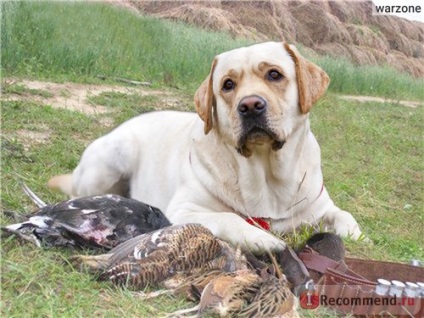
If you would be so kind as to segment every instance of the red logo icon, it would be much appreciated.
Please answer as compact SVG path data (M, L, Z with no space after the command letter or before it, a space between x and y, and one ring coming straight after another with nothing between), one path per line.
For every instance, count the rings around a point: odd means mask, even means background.
M305 309L314 309L318 307L320 302L319 295L318 291L315 291L313 286L312 285L308 286L308 290L302 291L299 297L300 302L300 306Z

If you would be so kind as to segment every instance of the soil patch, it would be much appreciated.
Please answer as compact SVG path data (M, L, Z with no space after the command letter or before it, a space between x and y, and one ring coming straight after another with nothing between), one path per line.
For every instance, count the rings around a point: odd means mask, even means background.
M339 98L347 100L351 100L361 102L373 102L388 103L397 104L403 106L412 108L416 108L420 106L424 106L422 102L407 101L401 100L396 100L384 98L367 96L342 95L338 96L338 98Z
M112 108L93 104L88 101L89 98L107 92L111 92L129 94L139 94L140 96L157 95L166 97L170 96L169 92L158 90L152 90L139 87L132 87L108 85L90 85L70 83L57 83L37 81L23 80L21 81L13 81L13 84L20 85L32 90L42 90L48 92L49 96L42 96L35 94L24 93L26 94L9 93L3 94L1 99L5 101L10 100L28 100L43 104L50 105L54 108L58 108L76 111L89 115L101 114L114 111Z
M48 130L40 131L35 131L24 129L16 130L17 138L22 144L26 152L29 148L35 144L45 144L49 142L51 135L51 131L47 129Z

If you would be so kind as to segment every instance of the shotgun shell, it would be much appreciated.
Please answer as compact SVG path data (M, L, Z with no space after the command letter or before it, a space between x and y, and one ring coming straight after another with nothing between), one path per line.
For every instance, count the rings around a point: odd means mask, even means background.
M404 293L406 297L411 298L415 298L419 289L419 287L417 284L410 282L406 282L406 288L404 289Z
M418 288L419 288L417 293L417 297L419 297L424 298L424 282L417 282Z
M378 283L376 287L375 288L375 292L378 296L379 295L383 296L387 294L390 288L391 284L390 282L384 279L378 279L377 282Z
M392 280L391 282L391 286L389 290L389 295L393 297L395 296L397 297L401 297L404 289L405 288L405 284L402 282L396 280Z

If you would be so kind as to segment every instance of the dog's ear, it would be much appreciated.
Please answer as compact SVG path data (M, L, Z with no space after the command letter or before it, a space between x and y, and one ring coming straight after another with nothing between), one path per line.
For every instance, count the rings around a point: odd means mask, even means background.
M302 57L298 51L294 46L284 43L285 48L294 61L297 81L299 98L299 106L302 113L305 114L309 112L313 105L325 92L330 82L329 76L318 66L306 59Z
M212 109L216 103L213 92L213 74L217 63L217 59L215 58L212 64L210 73L207 78L206 78L198 89L194 97L194 101L196 110L198 114L204 123L204 131L206 135L211 130L213 125L212 116Z

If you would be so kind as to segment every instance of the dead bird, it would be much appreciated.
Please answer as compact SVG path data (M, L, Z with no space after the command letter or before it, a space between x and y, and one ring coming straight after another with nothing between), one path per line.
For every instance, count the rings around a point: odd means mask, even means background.
M143 298L151 298L151 296L154 296L166 294L170 294L176 296L182 296L187 300L195 302L200 300L202 292L209 282L227 272L220 269L215 269L213 270L204 271L202 270L200 274L199 271L194 271L190 274L181 273L174 276L168 279L163 282L163 286L165 290L158 291L151 293L146 294L142 293L141 296ZM238 268L244 268L244 263L243 265L239 264Z
M280 279L274 276L270 276L264 279L255 295L248 305L236 313L238 317L254 318L259 317L267 318L270 317L276 317L295 318L299 317L297 310L298 304L298 299L291 291L288 282L285 277Z
M126 284L141 289L149 285L159 285L182 274L193 277L212 270L221 270L225 272L230 272L247 267L246 259L241 252L213 235L209 230L198 224L187 224L167 227L156 231L133 238L119 245L106 254L94 256L79 255L71 257L71 262L78 267L86 266L92 270L100 272L99 279L108 280L118 284ZM176 282L176 287L184 282L184 277L180 283Z
M199 315L210 313L225 317L229 315L236 315L242 317L297 317L296 308L297 304L295 296L290 291L290 285L285 277L281 273L274 258L277 276L263 268L257 271L247 266L247 259L240 250L217 238L206 228L198 224L187 224L168 227L136 237L116 247L106 254L94 256L79 255L71 257L71 263L77 266L87 266L91 269L100 273L99 278L103 280L109 280L115 283L134 287L139 290L147 286L160 286L172 290L172 294L182 295L194 301L199 300L199 304L193 308L172 313L169 317L174 317L195 312ZM163 290L147 294L139 293L142 298L154 297L163 294Z
M345 258L345 254L346 250L342 238L338 235L333 233L325 232L321 232L313 235L302 245L298 251L300 256L307 265L309 263L308 259L309 259L310 254L318 254L336 262L343 262ZM310 275L314 282L318 282L324 274L323 269L318 270L312 266L309 270ZM323 262L324 264L327 262Z
M165 216L159 209L135 200L111 194L77 198L50 205L45 203L31 191L28 187L24 185L24 190L39 208L36 212L27 216L27 221L6 226L2 230L6 232L13 233L24 239L32 242L38 246L45 246L86 247L106 249L110 249L138 235L162 228L171 224Z
M191 313L196 313L193 317L198 317L207 314L215 314L224 317L233 315L243 307L250 300L254 297L260 286L261 280L260 276L250 269L244 269L233 272L219 272L205 285L202 291L198 291L199 300L199 304L189 309L179 310L168 315L165 317L181 317Z
M345 256L345 247L342 238L338 235L333 233L325 232L317 233L313 235L306 241L306 245L321 255L331 259L337 262L344 260Z
M254 297L261 284L261 277L252 271L246 270L220 276L213 280L207 285L202 293L198 309L198 315L202 315L206 313L216 313L223 317L236 313L239 310L249 301Z
M298 302L297 299L290 289L291 285L286 278L281 272L278 267L275 267L275 275L269 271L263 270L256 271L251 269L246 269L228 273L222 273L213 279L207 284L202 293L199 304L193 308L177 311L166 317L179 317L196 311L196 315L190 317L199 317L205 314L213 314L223 317L238 317L259 318L283 317L290 318L299 317L297 311ZM274 266L278 266L274 258Z

